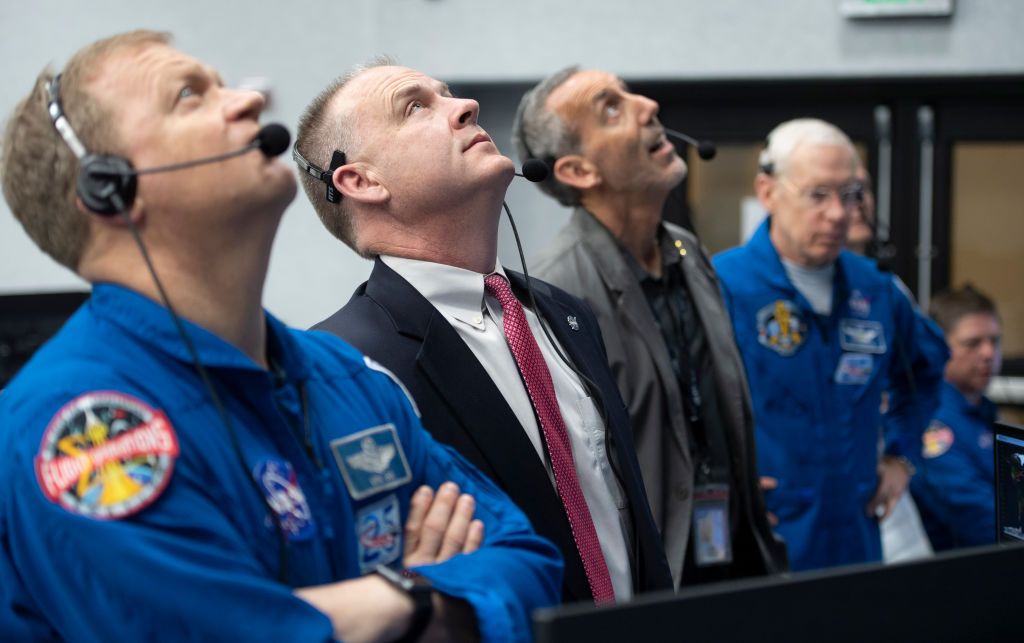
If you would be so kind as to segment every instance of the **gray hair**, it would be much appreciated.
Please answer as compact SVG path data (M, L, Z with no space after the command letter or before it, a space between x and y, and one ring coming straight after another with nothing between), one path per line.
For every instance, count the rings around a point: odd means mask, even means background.
M769 133L766 146L759 155L759 168L762 173L773 175L785 174L793 151L801 145L836 145L848 148L853 158L857 158L854 147L848 136L836 126L823 120L814 118L798 118L781 123Z
M334 80L311 101L300 118L297 129L295 147L304 158L326 170L335 150L343 151L350 157L359 144L357 131L349 113L339 113L337 109L338 99L345 87L354 79L372 68L396 65L395 61L387 56L379 56L352 69ZM351 205L343 198L337 205L328 201L326 195L326 187L323 182L305 172L300 172L300 179L307 196L324 226L333 235L364 257L369 257L358 246L355 236Z
M545 162L551 170L545 180L539 184L540 189L566 206L575 206L581 203L580 192L576 189L560 182L554 177L553 164L558 158L579 152L580 143L578 134L554 112L548 109L546 103L551 93L579 70L579 66L571 66L556 72L543 80L524 95L519 104L513 125L512 141L521 162L533 157Z

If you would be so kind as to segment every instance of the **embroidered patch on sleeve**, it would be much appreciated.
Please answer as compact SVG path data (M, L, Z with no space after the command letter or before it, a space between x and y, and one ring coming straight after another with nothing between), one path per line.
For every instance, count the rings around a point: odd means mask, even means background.
M398 497L394 494L390 494L382 500L367 506L358 511L356 518L356 534L358 541L359 564L361 573L365 574L371 571L378 565L386 565L397 559L402 552L402 523Z
M45 496L69 511L95 519L112 520L123 518L139 512L157 499L169 483L179 450L176 434L166 415L135 398L119 392L98 391L81 395L62 407L50 422L44 434L35 462L37 480Z
M922 457L929 459L936 458L948 452L954 442L954 435L951 428L939 420L933 420L922 436Z
M341 474L353 499L359 500L374 494L396 488L411 480L411 471L396 430L393 424L388 423L331 441L330 445Z

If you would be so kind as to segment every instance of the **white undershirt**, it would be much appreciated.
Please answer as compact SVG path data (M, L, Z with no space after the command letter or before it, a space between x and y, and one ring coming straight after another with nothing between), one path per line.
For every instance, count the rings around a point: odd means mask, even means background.
M504 335L502 309L497 299L485 294L484 279L487 275L441 264L381 255L382 261L406 280L442 314L468 346L510 406L544 464L553 486L554 477L544 451L540 428L530 399ZM605 429L597 409L576 375L561 360L543 332L536 314L524 305L525 316L550 371L563 420L569 435L576 472L596 529L608 568L617 600L624 601L632 596L632 579L623 521L626 515L624 495L610 467L605 447ZM501 266L497 263L494 272L506 276Z
M815 313L822 315L830 315L832 308L833 284L835 272L835 263L817 267L803 267L786 259L782 259L783 266L791 282L810 304Z

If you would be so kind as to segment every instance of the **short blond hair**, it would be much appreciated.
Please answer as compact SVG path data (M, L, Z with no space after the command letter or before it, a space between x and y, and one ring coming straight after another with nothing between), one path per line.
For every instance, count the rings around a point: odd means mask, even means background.
M54 74L48 67L38 75L30 93L18 103L8 120L0 150L0 180L4 196L14 215L37 246L62 265L76 272L88 241L89 230L86 219L76 207L76 185L80 162L56 130L48 113L49 89ZM61 74L60 88L62 108L82 143L90 153L117 154L120 146L115 125L107 103L85 89L104 59L120 49L170 42L170 34L146 30L135 30L93 42L78 51L70 58Z

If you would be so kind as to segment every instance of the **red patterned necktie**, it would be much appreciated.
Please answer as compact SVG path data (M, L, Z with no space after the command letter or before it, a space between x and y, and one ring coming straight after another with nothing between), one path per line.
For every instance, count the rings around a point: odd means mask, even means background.
M528 325L523 308L503 276L493 273L484 279L486 290L498 300L503 310L503 328L506 339L522 376L539 422L550 458L557 490L565 509L594 599L596 604L609 604L615 601L614 590L593 521L577 476L568 434L559 407L550 373L539 347Z

